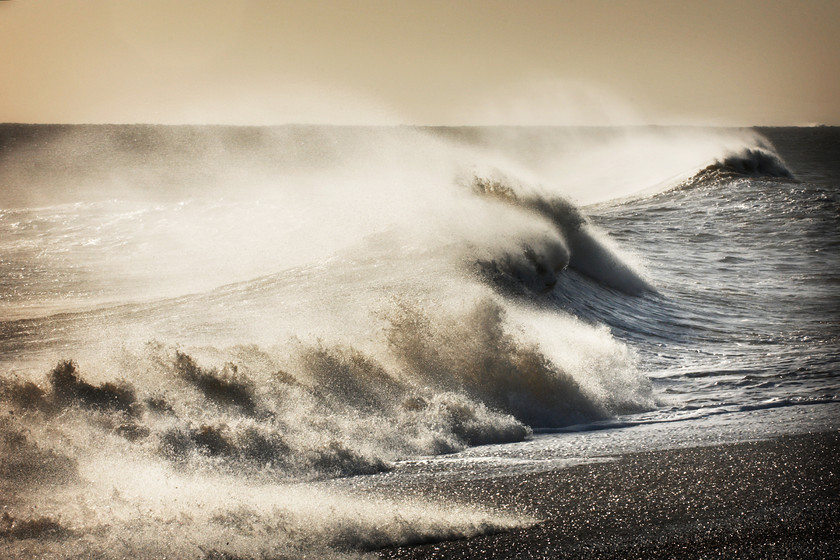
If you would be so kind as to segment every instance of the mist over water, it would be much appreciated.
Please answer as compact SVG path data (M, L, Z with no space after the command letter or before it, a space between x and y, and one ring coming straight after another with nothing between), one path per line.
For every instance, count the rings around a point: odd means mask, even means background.
M456 452L471 446L522 441L541 431L659 412L674 402L662 389L663 371L688 355L662 347L699 348L711 335L690 330L701 322L676 279L691 261L683 246L657 252L656 213L695 217L705 210L690 196L760 178L777 188L798 184L770 143L753 131L690 129L240 127L34 127L2 126L0 225L0 386L4 511L0 534L11 556L169 554L181 557L338 555L390 545L468 536L526 525L536 520L450 504L401 502L398 497L362 498L323 485L327 479L387 472L402 459ZM703 328L732 329L711 315Z
M2 155L4 253L11 257L3 263L15 297L3 298L1 314L15 318L113 302L182 295L322 261L378 233L387 238L398 236L411 246L456 246L453 251L504 251L491 245L558 244L548 215L540 222L533 214L481 200L473 194L475 178L508 181L533 201L563 199L586 204L660 188L713 162L721 153L749 142L753 134L671 130L470 128L448 129L313 127L242 128L238 127L80 126L17 127L6 125ZM52 282L59 286L54 295L41 289ZM38 261L30 263L32 250L38 250Z

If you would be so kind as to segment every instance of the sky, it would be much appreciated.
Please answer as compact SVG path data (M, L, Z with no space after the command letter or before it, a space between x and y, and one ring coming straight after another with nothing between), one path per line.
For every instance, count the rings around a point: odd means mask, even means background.
M617 1L595 0L402 0L305 1L231 0L0 0L0 122L69 123L175 123L268 125L291 123L455 125L474 124L587 124L840 125L840 3L836 0Z

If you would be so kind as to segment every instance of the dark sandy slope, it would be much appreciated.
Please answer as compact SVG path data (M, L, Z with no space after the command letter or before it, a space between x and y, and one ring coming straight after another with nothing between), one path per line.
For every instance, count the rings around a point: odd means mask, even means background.
M410 487L409 493L494 507L501 510L530 514L544 521L527 529L457 541L427 544L379 551L382 558L741 558L840 558L840 433L836 431L747 443L634 454L610 462L582 465L550 472L470 481L448 479Z

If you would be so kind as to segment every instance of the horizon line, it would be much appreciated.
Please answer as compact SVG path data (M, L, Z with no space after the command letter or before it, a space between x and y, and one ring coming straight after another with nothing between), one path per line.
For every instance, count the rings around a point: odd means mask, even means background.
M352 124L342 123L290 122L270 124L232 123L194 123L189 122L177 123L142 122L36 122L7 121L0 122L0 126L149 126L172 127L210 127L255 128L306 127L358 128L552 128L736 128L840 128L840 124L815 123L797 124L685 124L671 123L666 124L650 123L620 124L461 124L409 124L405 123L391 124L362 123Z

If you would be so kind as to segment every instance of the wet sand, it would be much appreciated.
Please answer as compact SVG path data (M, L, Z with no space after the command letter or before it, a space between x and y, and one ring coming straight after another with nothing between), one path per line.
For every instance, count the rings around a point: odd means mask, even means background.
M402 488L400 493L487 506L499 510L534 516L542 522L525 529L474 538L379 550L380 558L613 558L617 559L688 558L840 558L840 432L834 431L764 441L624 455L611 462L580 465L543 473L474 480L443 479Z

